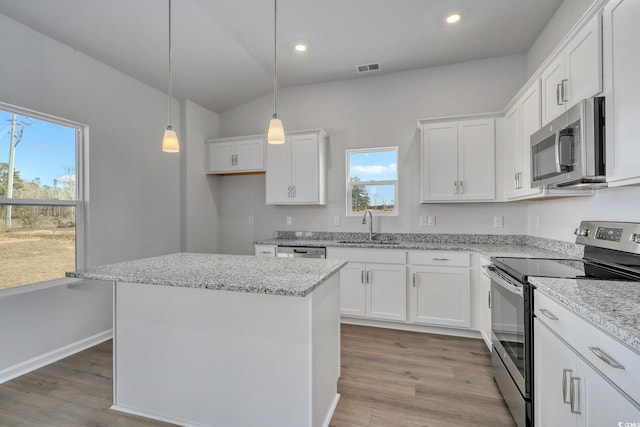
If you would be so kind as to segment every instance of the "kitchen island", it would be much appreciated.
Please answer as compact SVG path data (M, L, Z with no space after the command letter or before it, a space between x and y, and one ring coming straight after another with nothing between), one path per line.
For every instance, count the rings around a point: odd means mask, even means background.
M338 398L337 381L340 374L339 278L336 273L347 263L338 260L294 259L264 259L248 256L181 253L114 264L68 273L70 277L114 282L114 409L181 425L238 427L265 426L328 426Z

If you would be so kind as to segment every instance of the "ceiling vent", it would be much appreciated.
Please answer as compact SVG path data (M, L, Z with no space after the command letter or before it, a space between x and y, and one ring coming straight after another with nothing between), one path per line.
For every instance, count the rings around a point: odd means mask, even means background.
M379 71L381 69L381 65L378 61L378 63L376 63L361 65L356 66L357 72L360 73L366 73L375 71Z

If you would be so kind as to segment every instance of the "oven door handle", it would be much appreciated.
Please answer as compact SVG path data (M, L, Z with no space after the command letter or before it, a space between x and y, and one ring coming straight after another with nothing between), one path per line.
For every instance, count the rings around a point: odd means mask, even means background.
M522 286L517 286L511 283L501 276L498 272L498 268L492 265L486 267L492 280L506 290L517 295L522 296L523 294L523 290Z

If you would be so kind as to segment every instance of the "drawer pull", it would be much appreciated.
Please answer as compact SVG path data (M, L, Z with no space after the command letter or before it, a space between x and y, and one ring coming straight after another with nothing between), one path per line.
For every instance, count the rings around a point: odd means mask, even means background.
M540 312L546 317L552 320L559 320L559 318L557 317L547 309L540 309Z
M601 350L600 348L596 347L588 347L590 351L603 361L612 367L618 369L625 369L625 367L616 361Z
M270 251L260 251L260 254L272 254L272 252Z
M443 258L437 257L436 258L432 258L433 261L448 261L451 259L447 258Z

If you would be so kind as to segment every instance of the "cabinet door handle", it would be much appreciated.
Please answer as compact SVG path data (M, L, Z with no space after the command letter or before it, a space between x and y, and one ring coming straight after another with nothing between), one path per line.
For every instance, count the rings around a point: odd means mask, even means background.
M447 261L451 260L447 258L435 257L437 258L432 258L433 261Z
M579 402L580 398L580 385L576 386L575 383L582 380L578 377L571 377L570 382L570 403L571 413L576 414L581 414Z
M568 92L567 87L568 83L568 79L563 79L561 85L561 101L564 103L568 102L567 93Z
M463 181L459 181L458 183L459 189L459 193L462 194L464 192L463 187Z
M572 370L570 369L563 369L562 388L563 403L567 404L571 404L571 398L570 396L568 400L567 397L567 387L568 389L567 382L567 374L569 374L570 379L571 377Z
M588 347L591 352L592 352L599 358L610 366L617 369L625 369L625 367L609 356L600 349L601 348L595 347Z
M292 186L292 189L293 197L296 197L296 186L294 186L296 185Z
M547 309L540 309L540 312L546 317L552 320L554 320L556 321L560 319L557 317Z
M561 101L561 95L560 95L562 83L558 83L560 84L557 84L556 93L556 97L557 105L563 105L563 103Z
M454 181L454 194L458 194L458 181Z
M518 173L515 173L514 176L514 185L515 189L518 189L519 188L518 181Z
M366 283L371 283L371 278L370 273L372 272L368 270L366 273Z
M412 281L413 287L417 287L417 273L414 272L412 276Z
M488 308L491 308L491 292L489 289L488 294Z
M288 197L291 198L292 196L292 187L290 186L288 186Z
M365 283L365 271L363 270L361 270L361 283Z

